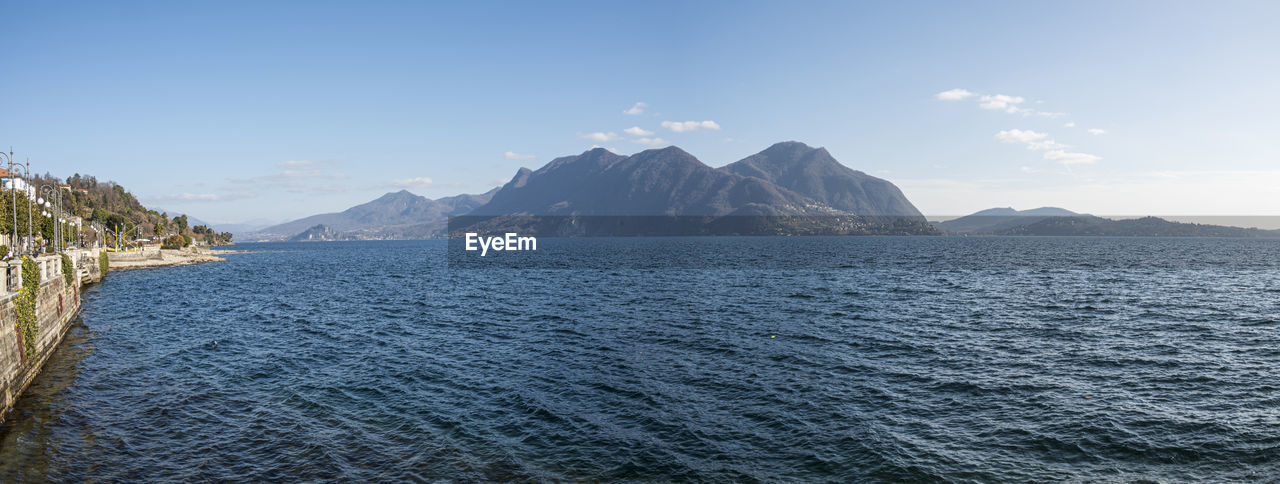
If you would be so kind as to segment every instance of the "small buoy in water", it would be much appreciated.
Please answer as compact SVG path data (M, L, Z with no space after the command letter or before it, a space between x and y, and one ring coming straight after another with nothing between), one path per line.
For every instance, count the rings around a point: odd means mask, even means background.
M1088 395L1084 396L1085 399L1091 399L1092 397Z
M213 342L212 340L212 346L215 347L219 344L218 343L215 339Z
M770 335L771 339L776 338L776 335L771 335L771 337Z

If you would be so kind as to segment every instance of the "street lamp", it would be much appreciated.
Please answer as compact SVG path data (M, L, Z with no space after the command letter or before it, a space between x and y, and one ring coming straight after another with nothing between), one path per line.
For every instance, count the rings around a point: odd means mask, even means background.
M41 194L45 195L45 197L37 199L37 204L43 204L45 209L43 213L45 217L51 217L51 221L54 225L53 229L54 245L55 251L59 251L64 249L62 239L62 230L60 221L62 214L62 194L59 186L46 184L40 187Z
M14 213L13 217L14 229L14 244L16 248L18 238L17 233L17 200L16 202L17 190L18 168L22 169L23 176L21 178L24 180L30 179L29 162L29 158L25 165L12 162L12 148L8 165L11 176L11 187L13 191L13 205ZM29 184L24 181L24 191L28 206L28 238L23 244L23 253L29 253L29 247L32 237L32 194L28 192Z
M14 170L13 155L12 146L9 153L0 152L0 158L3 158L8 167L7 173L10 179L10 187L13 192L12 203L11 207L13 212L12 217L13 224L11 230L10 252L17 252L17 224L16 201L16 174Z

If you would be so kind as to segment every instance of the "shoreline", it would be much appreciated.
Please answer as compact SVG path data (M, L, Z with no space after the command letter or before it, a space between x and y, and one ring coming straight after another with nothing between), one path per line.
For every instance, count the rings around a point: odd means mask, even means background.
M250 252L246 250L214 250L203 248L194 250L188 249L184 250L164 249L157 250L148 257L142 258L123 258L110 261L108 271L127 270L192 265L204 263L226 261L224 257L218 255L243 253Z

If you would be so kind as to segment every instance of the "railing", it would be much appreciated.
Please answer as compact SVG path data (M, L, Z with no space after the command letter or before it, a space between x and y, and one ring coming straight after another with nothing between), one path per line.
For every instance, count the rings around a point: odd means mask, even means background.
M21 262L9 262L7 263L1 263L4 271L3 281L5 293L14 292L18 291L21 286Z

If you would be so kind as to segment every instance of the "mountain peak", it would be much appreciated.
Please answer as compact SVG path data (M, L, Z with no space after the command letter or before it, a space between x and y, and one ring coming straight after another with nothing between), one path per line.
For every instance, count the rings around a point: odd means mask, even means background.
M891 216L902 216L922 219L921 214L892 183L852 169L840 163L824 148L814 148L798 141L785 141L773 145L758 153L721 168L725 171L743 176L759 178L831 206L836 209L860 215Z
M765 152L772 151L809 151L814 150L814 148L802 142L796 141L781 141L783 142L778 142L770 146L764 150Z

